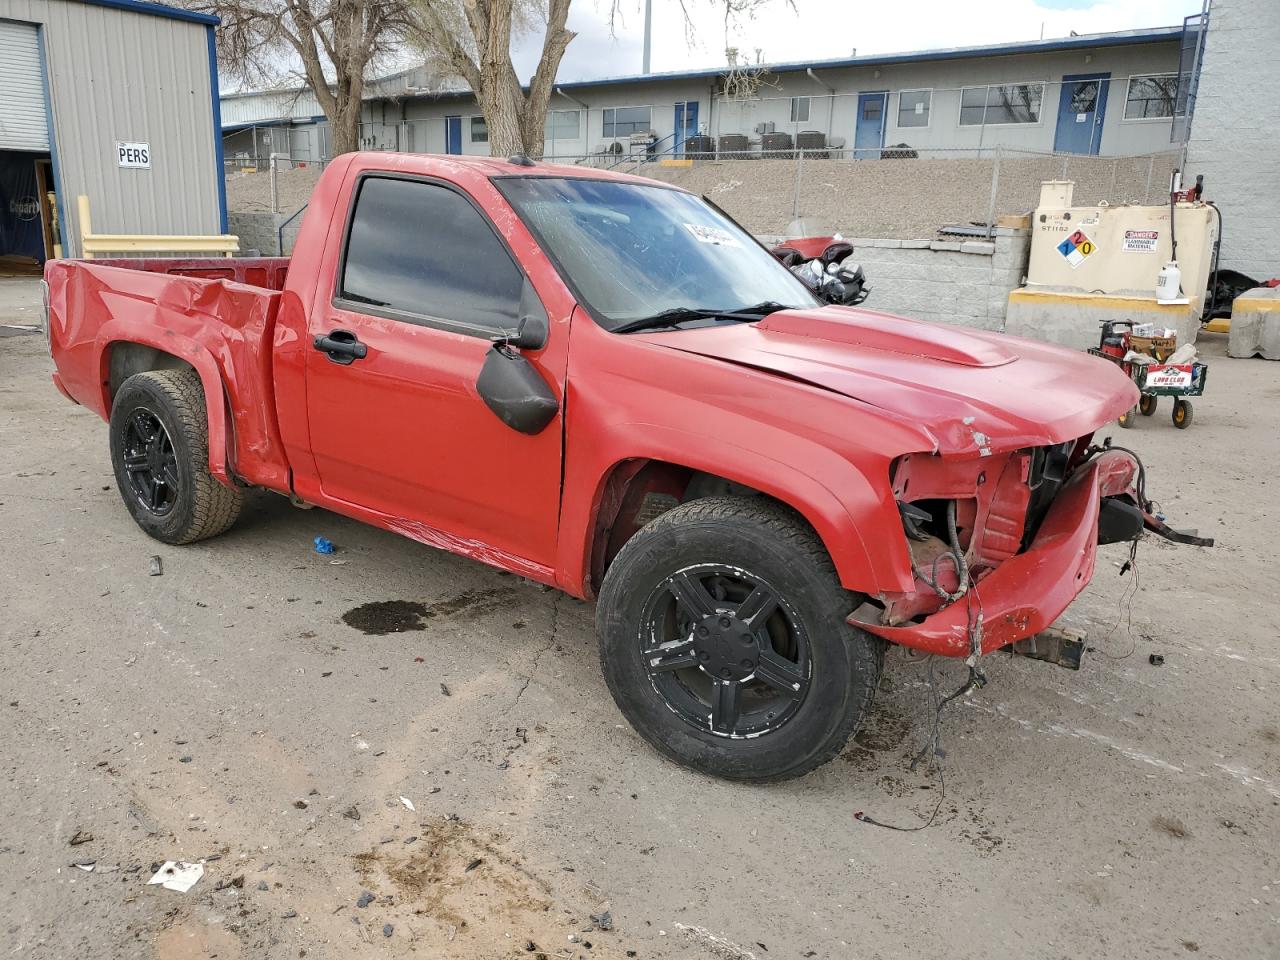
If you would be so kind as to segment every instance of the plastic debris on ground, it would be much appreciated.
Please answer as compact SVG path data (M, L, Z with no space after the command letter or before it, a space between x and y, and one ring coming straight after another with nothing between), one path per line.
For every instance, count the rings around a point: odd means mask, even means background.
M148 885L159 884L165 888L180 893L186 893L200 880L204 872L203 863L189 863L181 861L166 861L148 881Z
M77 860L70 865L85 872L92 872L94 869L96 864L96 860Z
M163 575L163 567L162 558L157 555L152 555L149 561L149 576L155 577Z
M399 798L401 802L409 811L413 812L415 811L415 807L411 800L401 795Z
M314 550L317 554L326 555L330 555L334 553L336 548L332 542L323 536L318 536L314 538Z

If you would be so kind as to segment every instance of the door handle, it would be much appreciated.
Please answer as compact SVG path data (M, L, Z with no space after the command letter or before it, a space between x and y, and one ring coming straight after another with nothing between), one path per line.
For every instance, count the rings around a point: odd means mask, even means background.
M358 340L355 334L347 330L335 329L327 335L315 336L313 343L314 348L326 354L331 362L347 366L357 359L364 359L367 355L367 347Z

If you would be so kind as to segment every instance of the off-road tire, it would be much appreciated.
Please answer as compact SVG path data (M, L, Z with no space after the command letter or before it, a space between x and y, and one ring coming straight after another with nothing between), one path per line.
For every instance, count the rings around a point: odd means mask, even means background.
M840 586L832 561L814 531L793 511L765 498L720 496L688 501L653 520L628 540L609 567L600 592L596 618L603 674L618 707L633 727L661 753L681 764L720 778L752 782L781 781L801 776L834 758L859 726L870 707L882 671L885 642L845 622L862 598ZM693 563L730 564L768 578L803 622L810 647L811 671L807 692L793 715L779 728L750 739L731 739L696 727L672 711L652 683L642 655L645 599L669 576Z
M187 544L218 535L233 525L238 516L242 500L241 491L221 484L208 470L208 422L204 392L198 374L192 369L145 371L130 377L119 387L112 405L109 435L111 457L120 496L139 527L155 540L174 545ZM157 418L171 439L179 481L173 506L162 517L150 511L133 492L124 462L126 424L132 415L141 408Z

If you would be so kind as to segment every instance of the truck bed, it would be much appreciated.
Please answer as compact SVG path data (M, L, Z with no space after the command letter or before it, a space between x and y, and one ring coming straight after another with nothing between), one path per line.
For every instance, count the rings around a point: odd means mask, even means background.
M276 291L284 289L290 261L290 257L260 257L256 258L101 258L91 261L96 265L210 280L223 280Z
M172 360L157 361L157 355L167 355L195 368L203 381L210 413L211 470L219 477L235 476L274 489L288 490L288 469L276 419L273 346L276 318L289 265L289 258L133 259L57 260L47 263L44 276L49 286L49 338L57 369L53 381L66 396L108 419L113 392L132 372L169 366ZM214 451L227 450L226 436L233 438L227 462L214 462Z

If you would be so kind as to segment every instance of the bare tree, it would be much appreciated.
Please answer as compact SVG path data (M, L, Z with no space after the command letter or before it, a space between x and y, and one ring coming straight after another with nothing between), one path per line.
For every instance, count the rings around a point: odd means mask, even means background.
M575 33L565 27L572 0L414 0L419 17L418 44L427 55L466 81L477 98L486 121L491 155L504 156L519 153L538 158L543 154L545 118L560 62ZM726 39L734 23L752 17L761 7L777 0L678 0L684 21L686 36L691 44L694 38L693 4L702 3L723 9ZM521 84L510 55L513 38L543 29L542 47L538 65L526 89ZM611 32L620 24L624 10L636 7L641 0L610 0L608 19Z
M559 64L568 45L576 34L565 27L571 0L416 0L419 17L418 42L425 52L466 81L477 98L486 121L491 154L498 156L518 154L539 158L543 152L545 119ZM539 25L545 27L540 58L527 89L523 88L511 59L512 38Z
M331 129L331 151L334 156L358 150L361 111L367 74L375 64L398 50L415 22L412 13L414 0L190 0L188 7L221 17L217 30L219 65L225 74L250 83L277 80L291 60L299 65L306 84L316 96Z

